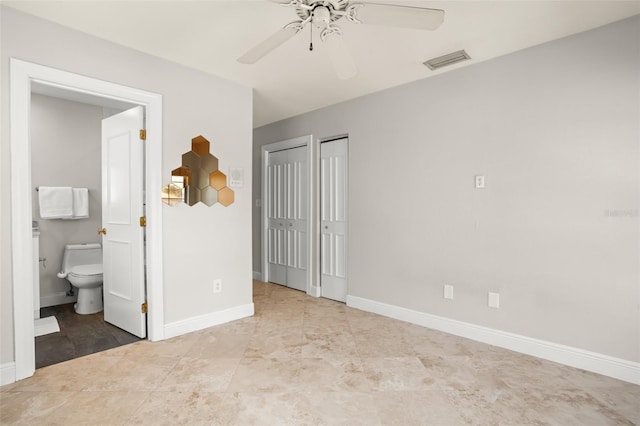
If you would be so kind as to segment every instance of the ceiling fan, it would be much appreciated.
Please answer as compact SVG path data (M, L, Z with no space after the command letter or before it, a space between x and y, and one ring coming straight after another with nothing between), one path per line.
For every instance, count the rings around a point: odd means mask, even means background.
M390 26L426 30L435 30L441 25L444 19L444 10L385 4L351 2L350 0L271 0L281 5L293 7L299 19L288 24L274 34L251 49L238 59L241 64L253 64L303 30L308 23L312 32L314 27L320 32L320 39L328 45L328 52L339 79L347 79L357 75L357 69L352 57L342 38L342 30L334 23L343 18L351 23ZM313 50L312 40L308 49Z

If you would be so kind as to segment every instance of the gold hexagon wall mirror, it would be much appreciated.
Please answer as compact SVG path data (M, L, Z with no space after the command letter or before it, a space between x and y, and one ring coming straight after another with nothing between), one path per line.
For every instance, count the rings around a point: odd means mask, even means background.
M219 159L210 153L210 142L201 135L192 139L191 151L182 154L182 164L171 172L172 178L171 183L162 188L162 202L172 206L184 201L189 207L201 202L208 206L218 203L226 207L234 203L234 191L227 186L227 176L218 169Z

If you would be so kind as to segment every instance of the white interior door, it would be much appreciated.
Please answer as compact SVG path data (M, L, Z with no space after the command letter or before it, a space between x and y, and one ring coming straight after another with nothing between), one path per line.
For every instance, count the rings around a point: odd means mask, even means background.
M280 284L303 291L307 291L307 218L308 214L307 175L307 146L269 153L267 167L267 195L266 199L267 219L267 252L269 281Z
M141 338L146 337L146 316L140 308L145 301L144 246L144 229L140 224L140 217L144 215L143 197L144 155L144 146L139 133L144 124L144 111L142 107L136 107L105 119L102 123L102 222L107 234L103 234L104 320Z
M348 213L348 138L321 143L320 184L320 219L321 231L320 246L321 293L323 297L339 301L346 302L347 288L347 257L348 237L347 233Z

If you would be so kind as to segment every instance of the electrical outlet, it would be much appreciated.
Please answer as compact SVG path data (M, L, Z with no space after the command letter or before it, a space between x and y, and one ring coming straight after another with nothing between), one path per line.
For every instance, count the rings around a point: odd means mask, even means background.
M213 281L213 291L214 293L218 293L222 292L222 279L217 279Z
M489 292L488 295L488 306L492 308L499 308L499 293L495 293Z
M485 176L483 175L476 175L475 178L475 188L484 188L485 186Z
M453 286L451 285L444 285L444 296L442 296L446 299L453 299Z

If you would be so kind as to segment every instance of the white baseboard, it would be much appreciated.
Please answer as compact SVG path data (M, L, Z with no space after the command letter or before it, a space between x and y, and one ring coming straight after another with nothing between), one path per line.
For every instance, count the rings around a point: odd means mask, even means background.
M253 279L256 280L263 281L262 274L262 273L257 271L253 271Z
M351 307L434 329L533 356L640 385L640 363L630 361L580 349L486 327L382 303L354 296L347 296L347 305Z
M207 328L254 315L254 304L250 303L221 311L182 320L171 323L164 326L164 338L166 339Z
M15 362L11 362L0 365L0 386L1 386L13 383L16 381Z
M40 306L41 308L60 305L64 304L73 303L77 301L77 295L73 296L67 296L65 292L62 292L43 296L41 294L40 301Z

